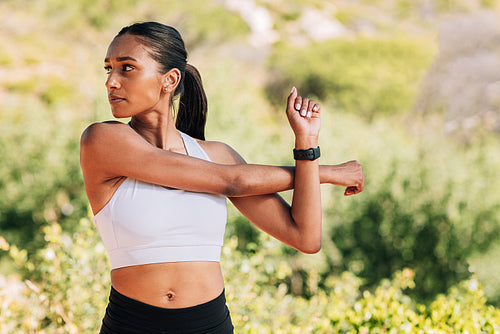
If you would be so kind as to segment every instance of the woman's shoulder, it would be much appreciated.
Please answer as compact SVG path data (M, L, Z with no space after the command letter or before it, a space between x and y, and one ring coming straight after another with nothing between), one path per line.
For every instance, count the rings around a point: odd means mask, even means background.
M118 134L122 133L129 132L127 125L121 122L117 121L106 121L102 122L97 122L90 125L83 131L81 138L81 146L90 145L101 142Z
M219 141L207 141L197 140L200 145L214 163L225 164L244 164L245 160L241 157L237 151L227 144Z

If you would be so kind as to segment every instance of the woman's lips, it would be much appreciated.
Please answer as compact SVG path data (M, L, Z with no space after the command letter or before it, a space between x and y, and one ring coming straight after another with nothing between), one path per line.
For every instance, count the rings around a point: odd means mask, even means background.
M115 104L125 101L125 99L121 97L115 96L110 96L108 99L110 104Z

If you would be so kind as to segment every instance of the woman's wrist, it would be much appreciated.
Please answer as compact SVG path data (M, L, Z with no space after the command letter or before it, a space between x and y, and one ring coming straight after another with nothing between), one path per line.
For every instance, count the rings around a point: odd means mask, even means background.
M306 137L296 137L295 142L295 149L300 150L305 150L310 148L314 148L318 147L318 137L316 136L308 136Z
M332 181L334 178L334 166L330 165L319 165L319 169L320 183L323 184L330 184L334 183Z

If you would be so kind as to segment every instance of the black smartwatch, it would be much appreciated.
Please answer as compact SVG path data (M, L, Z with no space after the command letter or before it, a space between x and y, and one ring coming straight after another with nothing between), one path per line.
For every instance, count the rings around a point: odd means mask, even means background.
M304 150L299 150L293 149L294 159L297 160L315 160L320 157L320 148L319 146L316 148L311 148Z

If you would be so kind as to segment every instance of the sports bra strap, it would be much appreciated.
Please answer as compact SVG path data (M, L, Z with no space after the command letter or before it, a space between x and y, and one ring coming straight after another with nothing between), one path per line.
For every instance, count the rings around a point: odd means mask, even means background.
M179 132L183 139L186 150L188 155L194 157L202 159L209 161L211 161L211 160L207 154L202 148L198 142L197 140L186 134L180 131Z

